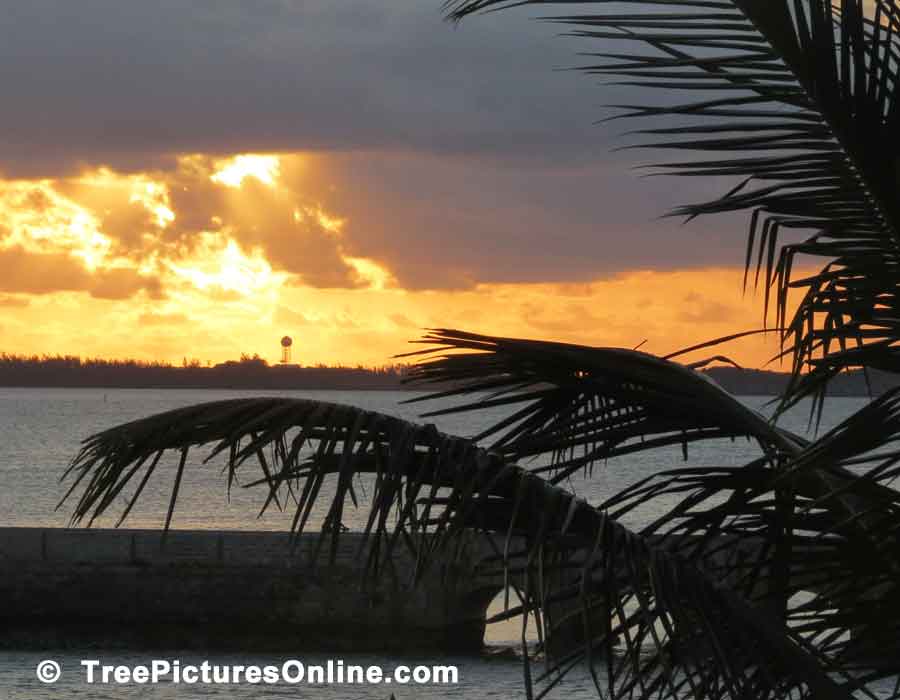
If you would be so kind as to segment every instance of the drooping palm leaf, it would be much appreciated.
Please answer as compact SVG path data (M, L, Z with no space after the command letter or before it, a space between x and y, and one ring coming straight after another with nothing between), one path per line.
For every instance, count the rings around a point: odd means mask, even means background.
M478 528L502 536L524 538L525 544L518 552L497 553L498 566L528 572L523 605L505 614L509 615L537 610L552 614L553 604L573 600L579 603L586 645L552 660L547 671L537 680L546 683L541 692L549 692L566 672L584 662L606 672L598 687L616 698L679 697L714 698L849 697L858 683L781 622L770 611L747 602L724 582L705 573L686 558L667 549L665 543L637 535L597 509L528 471L499 462L474 477L476 499L460 502L458 516L451 519L456 529ZM485 512L510 509L514 510L491 525L485 525Z
M571 474L608 458L681 443L686 451L688 441L745 436L756 439L771 462L800 453L807 440L776 427L696 370L638 351L496 337L443 329L433 331L421 341L437 346L422 352L441 356L421 363L408 374L411 382L449 384L453 387L416 400L424 400L468 394L478 395L474 401L433 412L427 415L476 410L490 406L526 404L509 418L486 428L478 438L502 433L491 448L502 452L507 459L516 461L542 454L551 456L550 464L539 464L535 472L556 472L551 478L558 483ZM811 497L836 490L855 477L842 469L799 473L794 487ZM854 493L839 497L836 504L850 517L867 507ZM495 393L488 401L482 395L488 390Z
M682 176L734 177L739 185L716 200L681 207L675 212L689 217L729 211L751 212L746 266L763 273L767 308L771 286L786 350L793 355L794 379L787 397L789 402L823 389L826 381L843 369L855 367L900 371L900 293L900 86L900 4L895 0L875 0L867 17L863 0L590 0L573 4L558 0L450 0L445 4L454 20L481 10L527 5L586 5L584 12L549 18L573 27L574 36L604 42L584 71L619 78L618 84L667 91L668 96L689 93L691 97L659 104L617 105L626 117L677 120L678 124L641 129L639 146L713 155L662 163L663 171ZM819 274L800 280L792 272L800 255L826 260ZM803 298L788 324L788 292L792 287L803 291ZM781 233L805 233L805 240L779 246ZM605 45L624 41L625 51L615 52ZM638 51L636 41L651 50Z
M413 354L426 358L440 352L436 359L426 359L412 368L406 380L418 384L436 383L450 387L412 401L424 401L463 395L477 395L475 401L430 412L429 416L500 406L522 406L519 410L496 425L486 427L475 439L497 436L490 448L513 460L521 460L543 454L553 454L553 462L536 470L554 470L557 483L576 471L615 456L667 445L681 445L686 454L689 442L719 438L749 437L755 439L765 452L794 451L806 441L776 427L694 369L636 350L591 347L541 341L488 336L447 329L434 329L419 342L435 346Z
M612 613L604 622L585 616L588 645L554 661L541 689L550 690L563 672L584 657L593 665L602 657L609 690L617 697L634 697L650 691L661 697L678 697L688 691L707 697L771 697L806 696L848 698L851 679L839 671L835 678L826 674L826 659L781 625L768 611L757 608L684 557L631 532L584 501L464 439L445 435L432 428L347 406L293 399L268 398L221 401L174 410L107 430L88 439L67 473L74 481L70 494L81 489L73 519L95 518L110 508L134 481L141 480L126 507L123 518L155 472L162 453L169 449L180 455L173 501L185 467L187 452L200 444L213 444L212 456L227 455L226 471L231 485L246 462L257 462L265 503L295 501L294 531L303 530L314 502L326 499L331 526L321 534L320 545L337 542L342 507L352 497L350 484L361 474L375 474L376 484L368 515L370 571L390 559L395 543L416 541L420 564L425 567L475 530L516 545L497 548L497 565L520 572L526 609L550 610L563 601L606 601ZM613 644L622 639L628 653L620 654ZM330 490L322 487L328 477L335 482Z
M164 528L170 526L188 451L201 445L213 445L206 462L224 453L229 491L246 463L259 465L249 484L268 488L261 514L272 506L290 503L295 510L291 528L296 535L305 530L317 502L329 499L317 550L329 539L332 559L336 551L343 511L349 502L357 503L353 481L359 474L371 474L374 483L363 545L369 545L372 567L389 558L407 523L414 523L419 515L415 500L438 489L458 486L461 465L468 465L477 456L475 446L468 440L438 433L431 425L417 425L395 417L342 405L301 399L259 398L219 401L172 410L106 430L88 438L64 475L73 481L63 501L81 490L73 512L73 524L93 521L117 505L117 499L129 493L118 523L123 522L155 473L164 452L173 450L181 455ZM397 517L404 526L394 531L388 525Z
M665 496L677 496L680 503L640 531L647 538L659 537L710 573L729 579L747 600L781 610L787 624L844 669L859 669L857 677L868 683L900 672L900 492L894 487L900 472L900 391L884 395L775 468L762 459L741 468L681 469L655 475L598 505L614 519ZM830 492L807 498L783 487L802 472L838 470L855 475ZM869 505L867 510L850 519L834 506L838 495L853 495ZM785 571L779 571L779 548L787 550Z
M550 454L533 472L550 472L559 483L571 472L615 455L630 454L681 441L688 423L725 429L724 435L752 435L763 447L760 458L744 468L692 468L654 476L599 504L616 522L635 508L674 501L680 503L641 532L644 537L668 539L665 544L719 578L730 581L748 600L780 612L781 619L816 640L824 639L832 670L871 662L875 651L896 648L881 641L900 629L900 608L889 603L900 569L900 495L890 484L897 475L894 442L900 433L898 392L891 392L813 443L777 429L699 373L666 360L630 351L484 336L438 329L423 340L439 345L426 353L440 353L413 369L410 380L452 386L425 398L474 395L477 399L437 412L476 411L486 405L523 405L512 417L485 429L483 435L499 435L494 447L511 460ZM806 595L817 577L830 583L802 605L787 605L794 595ZM897 672L898 665L884 662L874 679ZM789 572L798 568L808 573L792 580ZM859 466L872 462L874 469L860 475ZM877 599L885 612L873 616ZM742 422L734 417L748 414L751 420Z
M148 419L93 437L70 470L83 489L75 520L101 513L142 473L138 496L167 448L181 452L170 517L189 448L210 440L229 455L229 481L243 461L257 459L269 504L295 501L294 530L304 529L315 501L328 499L328 531L333 539L355 475L374 472L378 484L367 526L385 557L403 534L422 534L424 560L473 527L518 543L518 550L498 549L498 566L525 572L524 608L551 613L560 602L581 601L586 642L584 649L551 664L561 672L585 656L592 668L603 651L610 693L617 697L849 697L853 691L873 695L849 671L859 666L849 655L870 650L896 631L896 607L879 623L876 610L895 577L896 498L885 492L895 467L888 457L860 476L851 469L892 435L889 405L813 445L774 428L688 369L638 353L512 341L449 332L432 340L481 352L424 365L417 378L465 382L465 390L500 391L494 403L531 402L498 429L500 457L430 429L347 408L272 400L207 405ZM843 367L866 365L895 369L896 202L885 165L871 153L897 158L896 53L897 13L894 3L878 0L878 15L867 23L858 3L842 2L837 15L815 0L757 2L713 0L656 0L653 16L603 13L561 19L579 24L586 38L642 40L656 51L652 56L602 55L609 62L592 68L644 86L713 92L712 98L673 106L632 108L636 116L673 115L702 119L678 144L667 129L650 130L672 148L702 148L736 158L669 164L678 174L738 176L746 181L718 201L684 208L686 216L740 209L753 210L751 241L767 289L773 284L782 325L795 255L820 255L831 261L822 273L803 283L808 292L785 336L798 370L812 364L815 373L791 387L795 398ZM655 525L666 537L639 536L572 495L509 463L510 458L555 454L556 476L609 456L661 444L737 435L751 436L763 446L763 461L742 470L684 472L612 499L605 507L622 509L657 495L685 490L692 511L677 509ZM799 561L835 578L826 590L783 613L793 627L765 606L769 584L780 607L792 589L791 568ZM718 534L767 542L742 563L717 557ZM806 243L777 250L780 230L814 230ZM615 612L598 625L590 606L604 600ZM507 1L454 2L460 14ZM679 535L712 534L702 547ZM829 556L807 550L812 537ZM328 477L337 480L333 495L322 487ZM613 638L622 640L626 654L614 653Z

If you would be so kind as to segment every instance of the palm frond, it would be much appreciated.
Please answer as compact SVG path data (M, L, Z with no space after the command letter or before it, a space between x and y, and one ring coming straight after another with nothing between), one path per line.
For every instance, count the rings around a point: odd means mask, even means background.
M860 688L856 679L780 621L770 610L747 602L725 579L705 572L682 554L669 550L665 541L638 535L586 502L530 472L497 459L470 480L473 496L456 502L448 535L474 529L499 538L495 565L502 571L524 572L523 603L500 617L539 612L552 639L554 605L574 601L576 617L583 627L584 645L549 659L547 670L526 686L539 688L538 698L551 691L570 670L586 662L600 690L614 698L679 697L716 698L849 697Z
M189 450L206 443L213 445L212 454L227 456L226 474L230 485L245 462L257 462L260 478L250 483L268 492L264 509L279 497L295 502L294 532L302 532L314 501L327 498L329 526L323 531L317 553L330 538L333 547L340 534L340 511L351 496L350 482L360 474L374 474L377 481L368 516L370 573L388 561L398 541L412 546L423 569L456 546L473 530L507 542L486 565L520 573L525 610L551 611L561 602L574 601L587 611L601 598L611 611L597 629L595 616L585 614L586 646L549 662L549 670L534 680L541 693L551 690L566 671L585 658L593 669L601 660L607 675L602 684L616 697L644 697L648 691L661 697L678 697L687 692L706 697L806 697L850 698L851 679L826 665L828 661L764 609L758 609L681 555L626 529L581 499L465 439L444 435L435 429L352 407L296 399L264 398L214 402L171 411L113 428L88 439L66 474L74 481L70 494L81 489L73 520L93 519L107 510L133 481L141 479L123 514L124 518L168 449L180 455L173 503ZM337 481L329 494L322 484L327 477ZM615 646L617 641L627 646L624 655Z
M862 479L838 460L825 461L825 457L848 449L834 444L832 433L813 444L772 424L700 373L680 364L635 351L486 336L443 329L433 331L421 341L437 346L421 352L439 356L420 363L410 372L409 381L437 383L453 387L415 400L475 394L476 400L429 414L479 410L488 406L525 404L511 416L487 428L478 438L500 434L491 447L510 461L549 455L531 471L550 477L552 483L560 483L570 475L610 457L637 453L666 445L683 444L686 453L688 441L711 438L747 436L757 440L761 448L760 464L779 476L775 496L816 500L827 498L832 518L864 527L861 537L876 536L882 526L872 512L884 504L885 490ZM872 416L890 421L891 393L862 415L851 444L859 454L891 440L891 431L874 429L879 423ZM786 467L809 453L822 455L805 470ZM709 486L711 493L721 493L723 486L713 479ZM486 391L494 392L489 400L483 397ZM782 527L790 526L781 518Z
M716 200L682 206L673 213L689 217L740 210L751 214L745 268L764 284L766 310L773 302L786 351L793 356L794 379L788 400L823 391L827 380L846 368L871 367L900 372L900 295L898 289L900 262L900 6L896 0L875 0L873 14L867 17L862 0L589 0L589 11L547 18L573 27L572 35L588 40L625 42L627 50L618 54L605 49L586 55L596 60L581 67L588 73L619 79L613 84L691 94L688 99L661 104L613 105L623 110L617 117L678 120L679 124L638 130L636 147L713 154L661 163L661 171L680 176L735 178L738 185ZM450 0L445 7L456 21L473 12L525 5L572 5L564 0ZM820 272L801 280L792 272L800 255L825 260ZM796 288L803 297L789 321L788 294ZM806 234L805 240L780 243L785 234ZM643 54L634 48L636 42L652 48Z
M503 454L508 459L518 461L545 454L552 454L552 463L537 468L536 472L553 471L556 483L605 459L665 445L681 445L686 454L690 442L719 438L748 437L757 440L764 452L793 451L806 441L776 427L695 369L636 350L589 347L542 341L488 336L447 329L434 329L419 342L436 346L410 355L428 358L412 368L406 381L452 387L410 401L424 401L463 395L478 395L474 401L424 414L429 416L501 406L522 406L512 415L474 437L475 441L495 436L490 448Z
M728 580L749 601L781 610L786 623L844 668L875 669L859 676L870 681L896 674L900 665L900 589L900 494L895 485L900 472L900 392L895 390L875 401L799 452L774 466L761 459L743 467L681 469L655 474L597 506L615 520L667 496L677 496L679 504L640 530L643 537L660 538L699 566ZM790 487L800 474L819 471L835 476L830 489L811 496L800 495ZM868 506L850 518L837 505L838 498L852 496Z
M258 466L246 486L256 486L267 492L260 514L272 507L294 507L291 529L295 535L305 530L317 503L328 500L314 559L327 541L330 545L330 560L335 556L344 511L348 504L358 504L353 481L363 473L375 479L361 551L368 550L372 569L389 559L392 551L421 517L437 517L416 505L419 497L435 496L439 489L458 487L464 468L480 458L474 443L438 432L433 425L419 425L391 416L354 407L302 399L256 398L213 402L172 410L106 430L88 438L64 475L72 483L62 502L81 491L73 510L72 524L91 523L114 507L128 494L118 525L125 520L159 466L163 452L174 451L180 456L164 529L170 527L188 452L202 445L213 445L206 462L225 455L228 489L246 472L245 464Z

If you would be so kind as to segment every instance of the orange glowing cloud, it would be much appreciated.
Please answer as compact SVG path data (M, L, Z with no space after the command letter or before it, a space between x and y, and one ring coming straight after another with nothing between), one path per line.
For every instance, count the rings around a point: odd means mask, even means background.
M243 154L229 159L218 161L216 165L216 170L210 177L211 181L235 188L240 188L245 178L252 177L269 186L274 186L279 173L280 163L278 156L271 155Z
M397 207L364 209L359 199L345 209L340 202L354 199L321 155L238 154L232 157L181 156L172 170L124 174L101 168L66 180L0 181L0 350L36 354L50 350L89 356L134 357L180 362L185 356L218 363L251 352L276 361L279 337L287 333L296 339L294 358L303 363L384 364L428 327L458 327L474 331L597 345L637 347L664 354L703 340L761 326L760 300L740 295L742 270L723 266L694 269L640 269L566 280L497 280L470 266L466 285L424 285L419 282L444 263L443 249L431 249L432 265L408 285L410 261L364 233L371 228L386 232ZM724 351L741 364L759 366L778 351L773 337L751 337Z

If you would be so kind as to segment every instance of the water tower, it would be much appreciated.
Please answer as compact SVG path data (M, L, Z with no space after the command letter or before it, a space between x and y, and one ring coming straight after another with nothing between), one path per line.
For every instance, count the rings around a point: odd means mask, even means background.
M291 336L284 336L280 342L282 350L281 355L281 364L289 364L291 361L291 347L293 343Z

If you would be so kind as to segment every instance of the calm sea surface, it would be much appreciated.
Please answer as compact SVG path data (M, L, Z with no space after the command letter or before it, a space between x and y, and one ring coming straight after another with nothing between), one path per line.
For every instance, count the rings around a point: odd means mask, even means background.
M160 411L200 402L244 396L284 395L351 404L416 420L427 404L401 405L412 393L379 391L254 392L203 390L18 389L0 387L0 526L65 526L70 508L53 511L65 488L58 479L83 438L99 430ZM90 686L84 683L79 664L82 653L49 650L45 652L0 652L0 700L53 700L64 697L105 698L321 698L344 700L359 698L423 698L464 697L503 698L523 697L521 662L511 658L481 657L341 655L346 664L381 664L387 669L399 664L458 664L461 683L454 686L323 686ZM174 521L174 528L247 529L284 529L291 516L274 511L257 520L261 494L256 489L235 489L227 504L220 462L201 465L198 452L186 473ZM589 479L573 480L571 487L593 502L657 471L683 465L680 447L611 461L595 470ZM148 486L143 499L126 522L129 527L159 527L164 521L175 465L174 455L167 466L169 473L160 473ZM699 465L739 465L759 454L750 442L723 440L690 447L691 463ZM272 665L282 657L254 655L250 649L242 655L215 653L204 656L172 649L153 653L154 658L179 658L184 664L208 658L213 663ZM430 418L444 431L464 436L478 433L488 416L464 414ZM864 399L839 398L829 401L821 429L827 429L863 405ZM45 657L59 660L65 673L59 683L47 687L35 680L34 666ZM495 648L516 644L521 628L509 623L489 628L487 643ZM94 650L88 655L109 664L146 664L149 654ZM574 676L555 695L576 699L597 697L588 678ZM782 421L785 428L806 434L808 409L800 407ZM361 525L366 513L348 513L344 522L354 530ZM305 654L301 661L320 664L330 656L325 648L319 656ZM767 399L747 396L746 403L765 412ZM655 513L651 511L635 515L634 526ZM313 516L311 530L321 521L321 511ZM500 419L506 413L494 410L489 419ZM664 502L654 510L663 511Z

